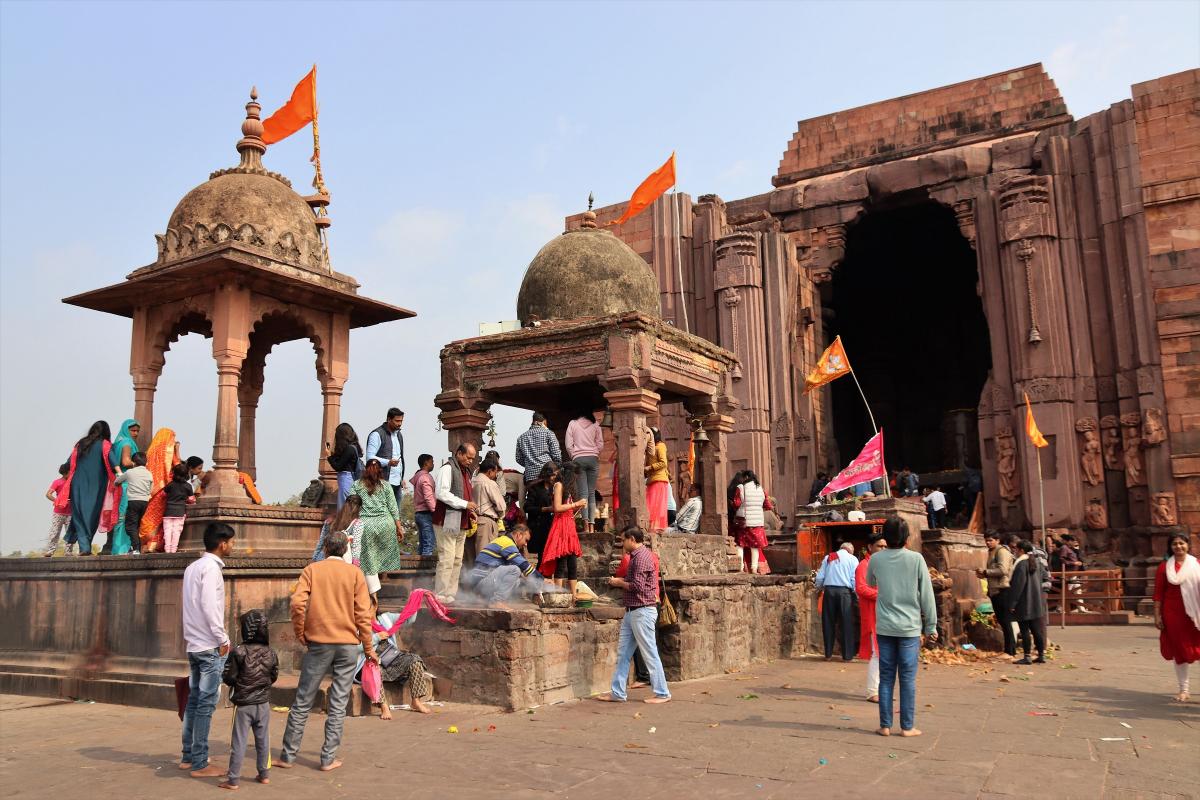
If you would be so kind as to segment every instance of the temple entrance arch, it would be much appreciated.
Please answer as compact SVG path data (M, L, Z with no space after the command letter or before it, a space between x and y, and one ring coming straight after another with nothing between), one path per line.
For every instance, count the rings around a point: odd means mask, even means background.
M840 335L879 426L885 429L887 464L892 471L908 466L922 475L923 483L959 484L965 479L965 468L980 468L977 411L981 392L991 366L990 334L977 288L978 272L974 250L960 231L952 209L921 197L874 207L847 228L844 259L821 288L827 339ZM832 435L843 466L872 434L869 419L852 379L832 383Z

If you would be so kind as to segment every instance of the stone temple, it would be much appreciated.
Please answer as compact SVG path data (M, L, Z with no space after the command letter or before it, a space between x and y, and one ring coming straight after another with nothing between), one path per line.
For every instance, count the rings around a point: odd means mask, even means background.
M679 478L690 440L706 509L699 534L652 537L679 621L659 634L668 680L683 680L811 651L820 640L816 602L796 535L791 562L772 557L774 574L748 576L727 546L724 484L732 470L753 467L776 498L782 519L777 545L812 519L807 497L817 472L843 467L869 436L869 423L850 380L802 395L803 378L831 339L839 334L887 437L887 461L950 488L953 512L970 471L979 470L987 526L1029 532L1039 521L1037 465L1022 429L1025 393L1050 444L1042 456L1048 524L1081 533L1091 557L1143 563L1173 529L1200 527L1200 69L1134 85L1131 98L1076 121L1039 64L1007 72L799 122L767 193L737 200L672 193L623 226L605 226L625 210L621 204L572 216L526 271L517 303L523 329L450 343L441 350L442 390L434 399L450 444L481 441L493 403L546 410L560 434L572 411L605 408L611 425L602 492L621 501L614 524L646 520L639 459L646 423L662 425ZM279 341L311 340L325 404L317 457L338 419L351 328L410 317L412 312L360 296L353 278L333 272L321 238L327 196L301 197L262 166L261 123L252 97L238 146L241 162L187 195L159 240L158 260L115 285L68 299L80 305L132 317L134 413L149 436L155 385L171 343L187 331L212 336L219 391L213 458L218 490L201 514L230 520L257 552L231 557L225 571L230 631L244 610L266 608L283 672L272 702L287 703L302 653L288 622L289 589L309 555L321 514L307 509L263 513L238 495L235 472L254 472L254 418L265 356ZM174 707L173 679L186 671L178 617L181 576L192 554L93 559L0 559L0 612L13 623L0 628L0 691ZM405 638L461 700L521 708L602 691L610 675L621 611L611 606L544 610L529 605L511 609L456 608L453 627L421 617ZM980 537L957 531L923 530L909 544L938 569L939 621L945 642L963 642L963 616L979 593ZM380 605L393 611L413 587L432 584L431 564L413 557L384 581ZM598 585L614 566L610 534L582 535L581 577ZM871 515L897 511L922 527L919 502L872 500ZM556 294L554 280L604 291Z
M1161 552L1164 535L1179 525L1200 534L1200 69L1134 85L1131 97L1082 119L1073 119L1049 74L1034 65L802 121L787 141L770 192L737 200L673 193L614 231L655 270L664 319L733 352L740 363L732 375L734 431L729 438L729 470L753 467L778 499L786 527L799 522L817 471L842 469L872 433L860 398L849 379L803 395L803 378L835 335L840 335L885 436L888 468L907 467L951 490L952 512L963 510L958 488L971 470L981 470L986 526L1007 531L1028 531L1040 524L1037 464L1024 436L1024 393L1050 445L1042 453L1047 526L1077 532L1091 554L1110 553L1119 560ZM685 453L683 414L663 408L671 454ZM625 204L597 209L600 225L620 217Z

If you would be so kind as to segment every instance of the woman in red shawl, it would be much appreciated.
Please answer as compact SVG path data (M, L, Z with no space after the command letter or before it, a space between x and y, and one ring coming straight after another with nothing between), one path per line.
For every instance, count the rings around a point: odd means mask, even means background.
M1163 658L1174 662L1179 691L1174 699L1186 703L1190 698L1188 672L1189 665L1200 660L1200 562L1189 553L1190 545L1187 535L1175 532L1168 539L1168 556L1157 568L1153 600L1156 626L1160 631L1160 651Z
M855 582L860 614L860 649L857 657L868 661L867 682L867 701L875 703L879 702L878 692L880 679L878 648L876 637L876 603L879 589L868 585L866 580L867 568L871 555L887 547L883 533L873 533L869 539L867 555L860 561L856 569Z

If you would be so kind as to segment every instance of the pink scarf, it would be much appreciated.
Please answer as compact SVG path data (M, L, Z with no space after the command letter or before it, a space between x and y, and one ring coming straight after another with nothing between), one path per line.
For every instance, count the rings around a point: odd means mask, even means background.
M452 624L456 624L456 619L450 616L447 608L436 597L432 592L426 589L415 589L411 594L403 609L391 628L386 628L376 620L372 620L372 630L385 638L393 636L406 621L418 613L423 601L430 611L440 620Z

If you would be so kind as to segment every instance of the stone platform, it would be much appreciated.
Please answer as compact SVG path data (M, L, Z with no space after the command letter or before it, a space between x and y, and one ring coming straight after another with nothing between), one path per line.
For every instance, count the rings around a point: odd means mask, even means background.
M0 614L12 622L0 629L0 693L76 698L159 708L175 708L174 680L188 673L179 620L182 574L198 552L110 557L34 559L0 559ZM542 610L529 603L514 603L514 610L454 606L457 625L446 625L423 612L403 633L404 644L422 655L431 671L453 687L453 700L517 709L586 696L605 689L612 673L622 608L602 602L591 609ZM660 631L660 645L669 680L692 679L807 651L811 640L811 583L797 576L750 576L731 572L726 539L719 536L664 535L651 538L660 555L668 594L680 614L680 624ZM292 633L287 604L300 570L309 563L310 552L303 555L235 555L226 560L227 630L236 631L239 616L254 607L267 611L272 646L280 655L281 678L272 699L277 705L289 702L303 652ZM433 560L409 557L400 571L384 574L380 610L399 610L413 589L431 587ZM582 577L601 593L618 554L610 534L585 537Z

